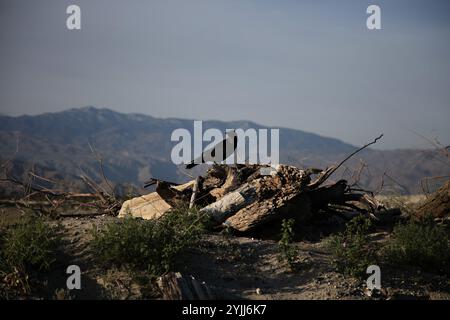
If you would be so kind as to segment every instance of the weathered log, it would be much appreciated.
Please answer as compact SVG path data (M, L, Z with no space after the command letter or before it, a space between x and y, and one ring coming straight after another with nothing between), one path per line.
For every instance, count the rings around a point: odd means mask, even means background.
M152 192L152 193L134 198L126 201L122 205L118 217L125 217L129 215L140 218L147 219L155 219L160 217L166 212L173 207L165 201L157 192ZM187 183L182 185L171 187L174 189L181 192L189 188L192 188L194 181L191 181Z
M197 177L195 180L192 190L191 199L190 198L189 208L192 209L195 203L198 191L199 191L200 177Z
M232 192L228 193L219 200L203 208L198 212L201 214L206 214L212 217L216 221L220 223L224 221L230 216L234 214L239 210L255 201L257 198L257 187L252 184L245 184L245 185Z
M211 300L215 299L215 296L210 288L204 283L200 282L192 276L184 276L178 272L171 272L157 279L157 284L162 294L164 300Z
M425 216L430 215L436 218L442 218L450 215L450 180L449 180L434 193L421 205L420 205L416 211L416 216Z
M237 169L232 167L227 167L226 172L227 170L227 175L223 183L220 187L217 187L209 193L217 199L218 199L222 197L240 183L240 182L237 175Z
M259 225L284 216L295 210L300 216L309 217L311 213L310 206L311 203L307 195L302 193L308 190L307 185L310 181L310 176L304 171L294 167L280 165L276 167L276 174L269 176L263 176L246 183L236 191L246 190L248 194L244 194L240 192L241 197L232 193L224 197L226 206L221 202L217 205L213 204L207 209L207 213L211 207L215 217L222 219L228 217L224 224L240 231L247 231Z
M374 209L373 202L368 201L365 194L356 194L350 193L346 180L341 180L334 184L321 187L316 183L310 184L309 174L316 172L302 171L291 167L281 166L278 170L276 177L265 177L257 180L260 185L257 189L257 200L247 205L228 218L225 222L226 225L240 231L245 232L276 219L282 219L286 217L295 217L298 222L312 219L313 215L321 210L327 210L330 204L345 205L352 206L352 204L347 202L359 201L367 206L369 210L363 210L369 215L375 218L371 213ZM268 194L268 197L261 197L261 194ZM296 181L292 181L294 177L298 177Z
M153 194L134 199L129 203L124 203L120 216L126 205L132 205L133 215L151 219L158 218L171 208L174 198L180 198L185 199L186 194L192 195L190 203L194 202L200 205L197 200L204 201L204 207L198 211L200 215L208 215L218 223L223 223L239 231L247 231L276 219L282 219L286 217L295 217L297 221L305 221L311 219L314 214L320 211L330 211L329 205L339 205L352 210L359 210L354 202L364 203L368 210L360 209L364 213L371 214L376 208L376 204L362 193L353 193L348 186L346 181L342 180L330 185L321 186L334 167L321 171L317 169L302 170L292 166L282 165L276 165L270 175L261 175L261 168L267 167L255 165L246 165L233 167L221 165L214 165L204 178L199 179L196 183L192 182L188 185L172 187L168 186L163 190L159 190L158 194ZM320 174L311 184L311 175ZM197 185L197 191L193 191L195 185ZM185 188L184 193L178 188ZM190 200L182 200L188 204Z
M226 220L224 224L237 230L243 232L248 231L260 225L267 223L276 219L281 219L289 215L293 214L300 219L306 219L310 218L312 213L311 208L311 202L307 193L299 193L295 195L287 195L283 197L279 197L274 199L267 199L263 201L254 203L240 210L235 214Z

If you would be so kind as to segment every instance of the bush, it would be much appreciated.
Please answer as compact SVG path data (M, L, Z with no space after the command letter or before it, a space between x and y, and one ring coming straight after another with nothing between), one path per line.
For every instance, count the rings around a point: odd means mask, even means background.
M341 273L348 275L360 277L365 275L368 266L376 263L376 247L370 242L369 235L369 231L371 227L371 223L370 220L362 216L358 216L348 222L345 231L327 238L326 246L333 256L333 266Z
M388 261L392 263L420 267L426 270L441 271L448 268L450 256L448 242L448 236L446 230L441 226L436 224L431 217L415 220L412 219L405 224L400 224L395 227L391 238L383 250Z
M56 250L60 244L61 239L58 231L58 227L51 226L41 217L29 216L24 218L18 223L3 230L0 236L0 274L6 285L20 289L25 294L30 292L29 281L29 273L35 271L44 271L49 269L56 257Z
M94 237L90 244L93 252L98 261L103 264L129 267L133 269L146 269L153 275L158 276L165 272L170 270L173 265L176 255L185 248L192 245L199 239L205 228L205 219L198 216L197 212L189 212L186 210L175 210L165 214L164 216L156 220L144 220L130 217L125 217L122 221L109 223L103 230L93 229L93 235Z
M295 219L283 219L282 223L281 232L281 238L278 244L279 254L279 261L284 261L288 264L291 269L296 269L297 267L295 262L298 256L298 251L296 247L292 244L294 237L294 232L293 228L295 223Z

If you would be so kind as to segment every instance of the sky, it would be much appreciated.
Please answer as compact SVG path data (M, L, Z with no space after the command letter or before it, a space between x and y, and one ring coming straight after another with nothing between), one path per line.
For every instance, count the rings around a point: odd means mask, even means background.
M144 0L88 0L84 1L48 0L0 0L0 113L8 115L36 114L59 111L77 107L94 106L123 112L141 113L163 118L172 117L205 120L250 120L268 126L294 128L337 138L355 145L362 145L382 133L386 135L376 147L384 149L431 147L419 134L450 145L450 0L394 0L386 1L344 0ZM66 7L73 4L81 7L81 30L67 30L66 25ZM371 3L381 7L381 30L368 30L366 26L367 8Z

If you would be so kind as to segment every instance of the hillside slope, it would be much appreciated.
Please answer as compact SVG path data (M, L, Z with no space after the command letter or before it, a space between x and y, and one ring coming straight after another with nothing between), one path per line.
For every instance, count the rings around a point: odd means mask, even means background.
M131 184L140 186L150 176L177 181L185 181L190 178L170 161L171 148L176 144L170 141L171 132L178 128L194 129L192 120L172 119L161 119L139 114L122 114L110 110L87 107L56 113L48 113L36 116L24 116L16 117L0 116L0 158L3 162L11 157L10 170L17 176L21 176L33 166L37 173L59 180L64 180L75 188L79 187L78 177L82 172L100 181L98 165L90 146L103 158L106 176L115 183ZM394 187L400 193L420 193L420 181L423 177L448 175L448 167L439 153L431 150L403 150L381 151L367 149L358 155L347 164L348 170L344 169L336 175L336 179L343 177L351 180L354 170L360 166L360 161L366 162L369 168L362 172L360 182L365 187L376 189L380 186L383 174L387 173L384 179L384 185ZM280 132L280 162L303 167L308 166L323 167L336 163L357 148L339 140L297 130L282 128ZM228 128L263 128L260 125L246 121L227 122L213 121L203 121L203 128L217 128L223 131Z

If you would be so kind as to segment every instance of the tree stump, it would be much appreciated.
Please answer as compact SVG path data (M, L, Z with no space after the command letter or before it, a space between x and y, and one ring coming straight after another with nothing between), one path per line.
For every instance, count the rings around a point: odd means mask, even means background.
M415 213L419 216L430 215L436 218L443 218L450 215L450 179L440 188L434 193L421 205L419 207Z

